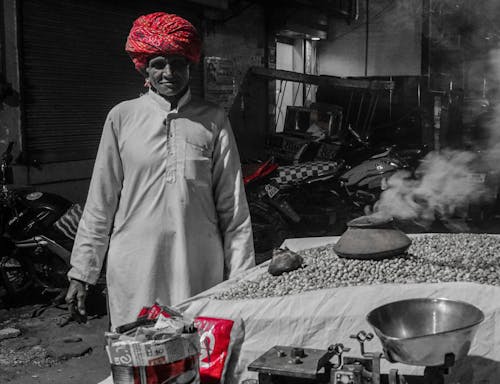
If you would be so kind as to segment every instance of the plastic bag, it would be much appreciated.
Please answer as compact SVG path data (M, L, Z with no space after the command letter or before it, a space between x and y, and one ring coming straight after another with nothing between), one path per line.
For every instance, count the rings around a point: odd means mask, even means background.
M207 317L196 317L194 323L200 337L200 382L203 384L209 384L224 383L224 379L230 369L230 362L231 356L236 348L241 344L243 337L243 330L241 324L241 319L226 319Z

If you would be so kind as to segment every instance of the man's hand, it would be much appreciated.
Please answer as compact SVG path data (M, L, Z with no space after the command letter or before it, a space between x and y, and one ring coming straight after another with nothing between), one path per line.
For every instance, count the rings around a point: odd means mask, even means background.
M85 302L87 294L87 284L81 281L72 279L71 278L65 300L68 305L68 308L72 318L79 323L85 323L87 320L87 318L85 306Z

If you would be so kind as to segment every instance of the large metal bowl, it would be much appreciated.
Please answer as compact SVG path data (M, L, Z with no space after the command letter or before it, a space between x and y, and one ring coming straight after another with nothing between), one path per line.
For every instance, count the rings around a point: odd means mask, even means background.
M463 302L444 299L418 298L394 302L378 307L368 313L367 320L370 324L381 341L386 358L390 361L420 366L436 366L443 365L447 354L453 353L456 361L467 355L478 326L485 319L482 311L473 305Z

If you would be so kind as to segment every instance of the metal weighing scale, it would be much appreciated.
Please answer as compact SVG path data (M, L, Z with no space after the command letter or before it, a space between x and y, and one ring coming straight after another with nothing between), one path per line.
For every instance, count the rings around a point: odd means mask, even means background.
M259 384L317 384L321 383L336 384L443 384L450 368L454 366L456 361L466 356L478 326L484 319L484 314L477 308L467 303L443 299L410 299L387 304L373 310L367 316L367 320L373 327L382 344L383 352L365 352L365 342L373 340L374 334L361 331L349 337L358 341L360 346L360 356L347 356L350 349L339 343L330 345L327 350L305 348L294 346L274 346L249 365L247 370L257 372ZM386 373L382 373L380 367L381 359L410 365L425 366L423 376L404 376L395 369L391 369Z

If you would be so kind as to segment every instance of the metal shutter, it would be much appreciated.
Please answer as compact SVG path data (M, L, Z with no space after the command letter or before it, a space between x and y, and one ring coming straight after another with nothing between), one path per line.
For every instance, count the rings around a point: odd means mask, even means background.
M94 158L107 112L120 101L137 97L144 90L142 77L137 73L124 49L126 37L135 18L142 14L161 10L182 15L197 25L197 17L186 10L172 9L165 10L165 3L152 1L145 5L138 2L55 0L23 0L22 4L21 27L21 48L22 62L21 66L23 98L23 130L27 153L29 157L46 163L88 159ZM193 66L192 71L192 90L195 95L203 96L203 86L201 66Z

